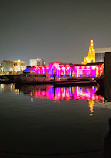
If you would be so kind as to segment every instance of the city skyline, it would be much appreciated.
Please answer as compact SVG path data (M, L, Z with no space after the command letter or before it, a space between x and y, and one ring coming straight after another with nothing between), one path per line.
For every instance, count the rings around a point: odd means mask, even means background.
M36 58L43 58L47 65L50 61L55 62L59 62L63 61L64 62L81 63L87 54L91 39L95 40L94 41L94 48L111 47L110 35L111 31L110 26L111 26L110 17L110 11L111 13L110 6L111 2L109 0L105 1L100 1L90 0L90 2L87 0L83 1L63 0L39 0L35 1L27 0L20 1L16 0L5 1L1 0L0 11L1 22L0 29L0 35L1 33L0 40L0 57L1 61L4 60L11 60L20 59L26 62L27 66L29 63L29 59Z

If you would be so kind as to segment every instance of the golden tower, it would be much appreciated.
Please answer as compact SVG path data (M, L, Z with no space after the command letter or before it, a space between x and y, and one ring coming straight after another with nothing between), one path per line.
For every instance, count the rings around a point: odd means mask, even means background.
M87 64L88 63L95 62L95 53L93 40L91 40L89 49L88 56L84 57L84 62L81 63L83 64Z

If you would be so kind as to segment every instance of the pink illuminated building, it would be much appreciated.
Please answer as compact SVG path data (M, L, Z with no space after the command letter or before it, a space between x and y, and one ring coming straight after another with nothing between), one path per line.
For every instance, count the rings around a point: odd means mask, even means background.
M97 77L101 76L104 72L104 63L88 63L87 65L77 64L72 64L56 62L53 62L49 63L49 65L43 65L31 67L27 67L25 71L24 72L26 73L42 75L46 75L46 77L54 77L52 76L59 77Z

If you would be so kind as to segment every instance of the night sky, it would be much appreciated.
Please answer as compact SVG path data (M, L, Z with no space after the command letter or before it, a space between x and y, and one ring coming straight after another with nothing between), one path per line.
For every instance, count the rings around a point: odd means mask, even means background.
M12 60L20 59L26 61L27 64L29 64L29 59L34 58L42 58L47 62L45 63L57 61L62 62L82 63L84 56L87 56L88 49L91 39L95 40L94 41L95 47L111 47L111 0L0 0L0 61L9 59Z

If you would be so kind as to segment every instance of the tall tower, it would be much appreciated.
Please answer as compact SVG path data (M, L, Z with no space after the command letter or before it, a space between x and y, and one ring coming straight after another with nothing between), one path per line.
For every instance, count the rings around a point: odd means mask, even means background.
M95 53L93 40L91 40L90 42L89 53L88 51L88 56L84 57L84 62L81 63L83 64L87 64L88 63L95 62Z

